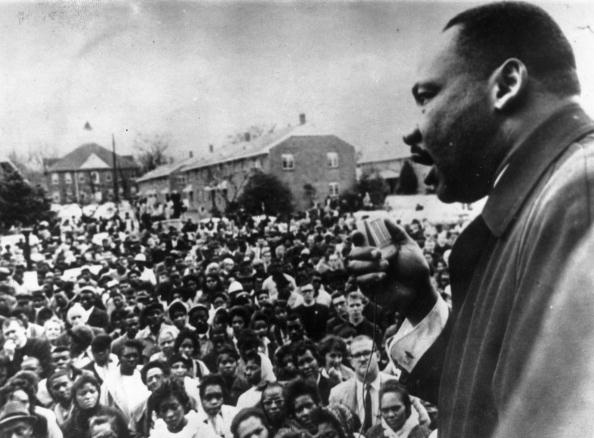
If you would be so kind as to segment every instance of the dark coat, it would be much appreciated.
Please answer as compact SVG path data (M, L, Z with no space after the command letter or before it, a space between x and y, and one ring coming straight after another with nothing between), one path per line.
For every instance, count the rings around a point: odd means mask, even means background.
M556 285L563 272L565 263L589 228L594 218L594 134L594 124L576 104L565 107L533 132L515 151L507 168L491 193L483 211L462 233L455 244L450 259L450 268L453 304L449 336L447 332L431 350L439 350L450 338L443 363L438 405L440 438L491 437L501 420L530 431L540 412L546 413L546 424L554 425L567 387L555 384L553 392L547 391L536 377L524 374L526 367L551 346L555 336L540 331L552 317L558 322L557 331L576 324L575 315L579 309L559 316L555 304L560 298ZM551 369L544 364L542 373L555 381L569 382L583 368L569 359L594 342L592 332L588 336L565 342L556 353L557 360L566 360L566 367ZM423 382L436 382L436 375L423 375L421 371L439 371L439 365L427 366L424 357L408 378L410 391L420 396L429 392ZM530 388L520 404L510 411L508 403L518 388ZM584 308L594 307L594 293L585 295ZM438 361L439 355L433 354L432 361Z

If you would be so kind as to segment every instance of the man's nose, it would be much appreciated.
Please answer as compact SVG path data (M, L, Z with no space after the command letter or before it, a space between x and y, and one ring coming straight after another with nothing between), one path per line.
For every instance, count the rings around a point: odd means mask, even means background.
M404 143L410 146L412 146L416 145L422 140L422 136L420 131L417 126L414 130L404 136L403 139Z

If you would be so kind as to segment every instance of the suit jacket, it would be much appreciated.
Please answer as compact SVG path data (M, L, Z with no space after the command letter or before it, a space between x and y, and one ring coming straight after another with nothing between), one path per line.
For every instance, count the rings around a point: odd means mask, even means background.
M358 413L356 390L357 389L356 382L356 376L337 385L331 389L329 399L330 404L338 403L344 405L350 409L356 414ZM380 385L381 385L390 380L397 380L394 376L381 372L380 373ZM379 421L379 411L377 412L378 417L373 422L373 426Z
M9 378L20 370L24 356L31 356L37 358L43 370L42 379L48 376L51 370L51 348L49 343L46 339L36 338L28 338L23 348L15 350L14 356L11 362L9 363L8 376Z

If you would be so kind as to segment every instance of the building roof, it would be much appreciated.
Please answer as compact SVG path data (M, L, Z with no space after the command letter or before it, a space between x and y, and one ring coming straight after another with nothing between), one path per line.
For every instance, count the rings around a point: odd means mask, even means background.
M371 146L361 150L361 154L357 162L358 165L365 164L369 164L394 160L406 158L410 158L411 154L409 149L407 146L400 144L395 145L390 143L379 146Z
M87 143L78 147L63 157L48 164L46 172L89 170L101 170L113 168L113 158L112 151L95 143ZM130 156L124 156L116 154L117 160L117 167L123 169L139 167Z
M192 158L186 158L186 159L179 161L159 166L136 179L137 182L144 182L157 179L164 178L168 176L173 172L182 170L187 164L195 160Z

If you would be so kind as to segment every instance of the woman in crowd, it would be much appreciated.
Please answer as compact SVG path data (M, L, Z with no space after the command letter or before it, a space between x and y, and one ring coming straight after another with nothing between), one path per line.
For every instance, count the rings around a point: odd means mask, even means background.
M197 413L191 409L190 400L183 387L174 381L170 381L164 383L151 394L148 400L149 417L154 411L159 419L150 433L149 438L218 438L211 429L202 422L200 422Z
M121 434L120 438L128 438L130 434L125 419L119 410L109 407L103 406L99 403L100 389L99 383L92 374L84 373L76 379L72 386L73 406L73 410L70 417L62 427L64 438L80 438L88 436L90 427L90 421L93 417L102 416L108 417L116 423Z
M286 388L285 393L285 401L288 418L288 421L283 429L297 430L298 431L302 430L306 431L312 435L316 433L316 426L311 418L311 414L314 409L323 407L317 387L313 383L299 378L289 383Z
M193 330L185 329L180 332L175 340L173 349L175 354L179 354L184 357L190 360L192 364L190 372L190 376L198 379L199 380L205 375L209 374L209 368L199 359L200 349L200 344L197 338L197 335Z
M282 428L287 418L284 393L282 385L276 382L268 382L262 391L260 405L266 417L269 428L272 436L274 436L278 430Z
M412 414L412 403L407 390L396 381L389 381L384 384L380 390L379 408L381 416L381 423L374 426L366 432L366 438L393 438L397 437L410 438L427 438L431 431L424 425L420 425L418 421L418 416Z

